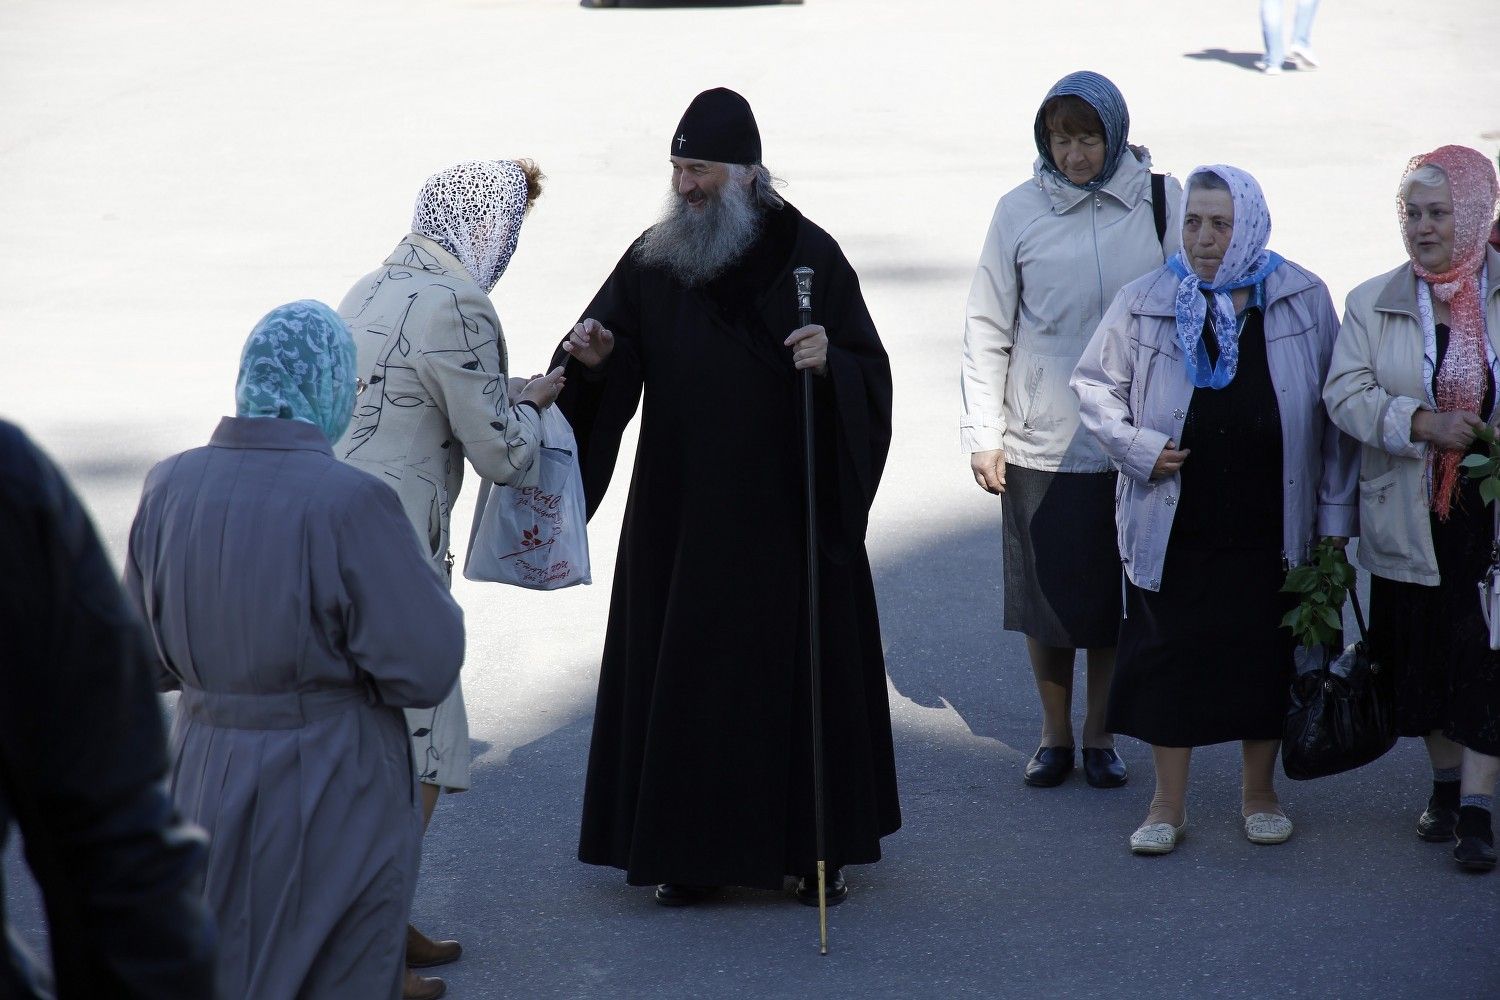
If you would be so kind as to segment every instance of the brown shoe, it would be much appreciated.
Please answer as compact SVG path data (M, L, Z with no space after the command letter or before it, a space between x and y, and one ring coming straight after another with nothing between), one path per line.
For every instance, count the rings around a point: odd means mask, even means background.
M405 963L407 967L417 969L434 967L450 963L458 959L462 953L460 942L449 940L435 942L409 924L406 946Z
M409 968L405 972L402 993L403 1000L436 1000L446 995L446 985L444 979L433 977L422 977Z

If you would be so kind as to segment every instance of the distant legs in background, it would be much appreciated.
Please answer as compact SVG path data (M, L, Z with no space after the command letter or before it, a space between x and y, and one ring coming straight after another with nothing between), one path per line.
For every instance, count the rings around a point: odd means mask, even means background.
M1295 15L1292 42L1288 54L1293 63L1301 70L1317 69L1320 64L1314 53L1310 43L1310 34L1320 0L1299 0Z
M1292 44L1290 50L1286 50L1283 29L1283 8L1285 0L1261 0L1260 11L1264 50L1264 57L1256 64L1265 74L1274 75L1282 72L1285 61L1289 58L1299 70L1315 70L1320 64L1311 47L1310 35L1320 0L1297 0L1293 26Z
M1284 0L1261 0L1261 24L1263 37L1264 53L1263 59L1256 64L1264 73L1272 75L1281 73L1285 55L1282 25Z

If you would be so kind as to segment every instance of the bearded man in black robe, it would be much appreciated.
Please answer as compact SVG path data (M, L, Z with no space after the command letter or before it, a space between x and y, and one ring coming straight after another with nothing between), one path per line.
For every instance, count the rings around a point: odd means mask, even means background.
M559 403L576 432L591 515L610 482L623 430L644 397L636 460L623 526L603 656L582 816L581 861L625 869L630 885L658 885L656 899L667 906L694 902L721 885L782 889L787 876L799 878L797 898L816 906L815 851L800 370L814 371L826 835L830 903L847 893L839 866L877 862L882 838L900 825L883 651L864 534L890 441L891 380L888 360L863 300L857 277L834 240L777 195L761 158L759 133L748 103L734 92L717 88L695 98L671 140L672 190L664 216L628 249L563 345L570 376ZM799 326L793 268L813 267L814 325Z

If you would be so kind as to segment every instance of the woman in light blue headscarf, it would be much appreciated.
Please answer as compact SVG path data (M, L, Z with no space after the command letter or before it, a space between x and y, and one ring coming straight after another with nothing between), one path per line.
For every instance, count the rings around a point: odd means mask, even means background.
M224 417L208 445L171 457L152 469L131 531L126 590L154 635L160 687L182 690L172 734L171 790L181 812L213 835L202 888L220 931L216 975L220 997L399 997L402 989L406 924L417 868L421 819L401 709L436 705L455 683L465 643L461 615L420 544L393 490L378 478L334 459L332 445L349 424L357 386L354 344L341 318L321 302L301 301L276 308L259 322L244 346L236 390L236 417Z
M1268 250L1270 216L1258 182L1242 169L1219 165L1195 169L1188 177L1182 212L1182 247L1166 264L1120 290L1072 377L1082 421L1121 469L1117 535L1127 580L1117 666L1108 706L1108 728L1152 744L1157 786L1145 820L1128 841L1135 854L1168 854L1185 833L1187 780L1192 747L1231 741L1243 743L1242 817L1246 839L1258 844L1281 844L1293 831L1274 790L1273 775L1293 668L1293 636L1279 623L1296 600L1281 591L1288 567L1307 561L1316 538L1347 539L1356 529L1357 445L1329 421L1320 396L1339 326L1327 288L1314 274Z
M256 326L244 345L236 388L236 414L243 418L267 417L296 420L317 426L331 442L339 440L350 422L356 396L362 388L355 374L356 352L353 339L342 319L329 306L314 300L301 300L272 309Z
M1043 714L1039 746L1022 773L1027 785L1051 788L1064 782L1078 758L1071 708L1076 654L1082 648L1087 662L1087 705L1081 735L1083 771L1088 784L1106 789L1126 783L1126 767L1104 725L1121 609L1113 525L1115 472L1108 456L1079 426L1077 404L1066 382L1111 299L1123 284L1158 266L1177 248L1176 180L1153 172L1147 150L1128 144L1130 117L1121 92L1105 76L1085 71L1070 74L1052 86L1037 110L1033 135L1037 156L1031 177L999 200L971 287L964 333L962 443L978 486L1003 499L999 506L1004 548L1004 629L1024 634Z

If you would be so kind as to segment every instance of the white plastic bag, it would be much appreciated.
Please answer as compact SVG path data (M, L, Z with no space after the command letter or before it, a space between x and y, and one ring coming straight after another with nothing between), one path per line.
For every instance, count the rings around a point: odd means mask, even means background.
M1492 564L1480 580L1478 585L1481 608L1488 630L1489 648L1493 650L1500 650L1500 502L1495 502L1495 539L1492 550Z
M465 579L511 584L529 589L548 591L591 582L586 519L586 505L574 435L568 422L554 404L541 412L542 445L537 460L540 465L538 485L519 488L482 482L464 568Z

